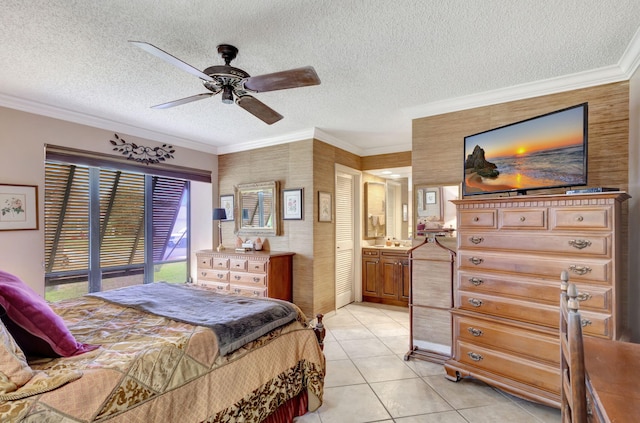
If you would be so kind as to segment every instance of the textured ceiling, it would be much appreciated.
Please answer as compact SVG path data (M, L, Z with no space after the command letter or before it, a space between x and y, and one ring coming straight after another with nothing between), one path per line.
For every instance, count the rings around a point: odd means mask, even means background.
M545 87L558 90L628 78L638 65L639 48L640 0L480 0L340 0L179 0L50 0L46 1L2 0L0 7L0 104L126 133L220 153L314 136L362 155L410 150L412 118L512 97L536 95ZM205 92L199 79L129 44L128 40L147 41L201 70L222 63L215 50L218 43L234 44L241 52L232 64L254 76L309 65L316 69L322 85L257 94L257 98L285 116L270 127L235 105L223 105L219 96L169 109L153 110L149 106Z

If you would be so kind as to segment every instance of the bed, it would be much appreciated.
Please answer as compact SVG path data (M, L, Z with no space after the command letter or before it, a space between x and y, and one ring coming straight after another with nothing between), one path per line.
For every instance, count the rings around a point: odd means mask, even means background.
M148 286L159 291L150 295L143 291L130 295L129 289L148 289L147 285L104 292L116 292L115 297L87 296L48 305L43 311L42 304L20 303L21 297L10 291L17 286L28 293L26 301L46 304L23 283L19 284L0 271L0 310L2 314L0 363L0 421L5 422L263 422L290 422L294 417L317 409L322 403L325 362L321 347L323 328L310 328L306 317L295 305L277 300L272 301L287 309L275 317L262 315L258 318L234 318L245 331L241 336L229 328L229 320L200 321L200 309L211 308L225 314L238 313L237 307L253 300L258 308L271 300L255 299L219 294L198 287L155 283ZM166 317L176 310L157 309L158 295L167 297L166 285L170 290L181 289L179 294L170 291L175 309L182 309L188 296L194 296L195 324L183 315ZM27 336L35 335L47 345L37 345L36 351L29 350L30 343L16 326L29 326ZM232 313L220 303L205 308L199 303L214 296L235 304ZM44 322L33 323L33 313L45 313ZM122 304L120 300L135 297L143 298L135 304ZM296 311L292 317L283 318L290 310ZM20 322L27 317L31 322Z

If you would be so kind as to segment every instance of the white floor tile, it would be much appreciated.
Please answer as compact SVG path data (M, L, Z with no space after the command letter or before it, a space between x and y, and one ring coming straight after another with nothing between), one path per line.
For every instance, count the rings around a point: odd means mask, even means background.
M350 385L363 384L367 382L360 371L352 360L346 359L344 360L336 360L331 362L327 367L327 371L325 377L325 387L332 387Z
M358 358L352 358L353 362L368 383L397 380L402 379L416 378L419 376L413 371L400 359L396 356L379 356L381 357Z
M371 386L374 391L393 418L417 415L452 410L452 407L429 386L426 382L419 378L392 381L372 383Z
M327 388L324 391L324 401L322 406L317 410L322 423L362 423L390 419L390 416L376 396L370 386L365 384L341 387Z
M347 354L351 359L367 357L386 356L392 356L395 354L384 344L385 343L374 337L370 339L361 339L340 341L341 345Z

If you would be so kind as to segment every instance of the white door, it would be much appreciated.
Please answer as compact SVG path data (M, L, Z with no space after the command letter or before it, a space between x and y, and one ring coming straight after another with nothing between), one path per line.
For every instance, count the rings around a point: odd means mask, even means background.
M336 308L342 307L354 301L355 297L355 280L359 274L356 270L355 243L357 231L355 229L357 204L356 183L359 179L354 175L336 170L336 252Z

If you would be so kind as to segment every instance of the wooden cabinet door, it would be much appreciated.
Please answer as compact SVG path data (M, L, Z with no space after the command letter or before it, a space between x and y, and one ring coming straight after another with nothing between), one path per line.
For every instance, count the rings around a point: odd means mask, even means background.
M398 275L400 267L398 258L381 259L381 287L380 296L384 298L394 299L394 300L399 298L399 281Z
M363 257L362 265L363 269L363 276L362 274L363 284L362 288L364 296L372 296L376 297L380 295L378 291L379 285L378 281L380 273L379 266L379 258L369 258Z
M410 260L406 259L401 261L401 265L400 270L401 268L400 283L400 299L408 301L409 300L411 283L411 275L409 261Z

